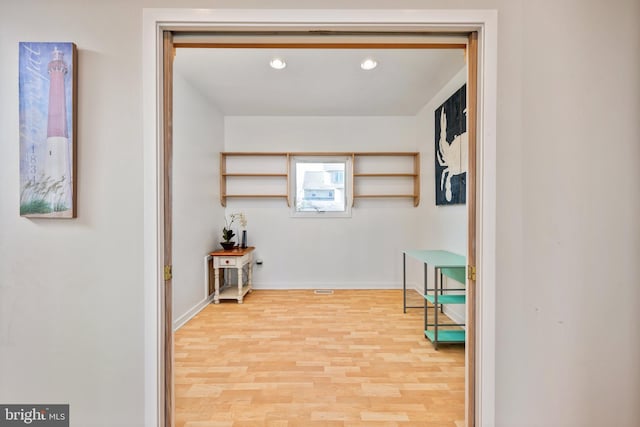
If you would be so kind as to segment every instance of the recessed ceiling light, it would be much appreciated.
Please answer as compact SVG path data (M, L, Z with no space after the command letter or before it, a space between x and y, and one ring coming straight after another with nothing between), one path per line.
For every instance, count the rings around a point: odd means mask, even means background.
M371 70L377 67L377 61L371 58L367 58L361 62L361 68L364 70Z
M275 69L280 70L285 68L286 67L286 63L283 59L279 58L275 58L270 61L270 66Z

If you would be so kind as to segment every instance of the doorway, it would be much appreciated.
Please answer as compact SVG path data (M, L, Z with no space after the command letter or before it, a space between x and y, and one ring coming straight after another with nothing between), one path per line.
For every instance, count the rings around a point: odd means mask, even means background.
M151 234L151 238L146 241L154 243L155 250L148 251L157 254L150 258L148 264L146 271L149 274L150 282L161 283L163 282L158 275L158 267L160 256L166 254L166 251L161 250L162 246L162 243L166 243L165 239L171 236L161 231L162 225L167 221L163 213L159 207L158 201L164 200L163 194L166 194L163 189L164 187L163 183L158 178L162 175L161 170L166 170L165 166L165 160L168 160L161 154L157 154L158 141L162 140L162 134L170 134L170 120L164 120L162 115L159 116L152 113L151 116L152 120L147 116L146 124L151 125L145 127L145 135L152 129L158 129L158 123L165 123L164 133L162 130L157 135L155 131L149 133L152 144L145 144L145 146L151 155L145 155L145 161L152 171L155 170L160 173L154 174L155 178L151 180L155 182L156 188L160 190L159 197L153 197L157 192L149 193L145 192L145 195L149 197L144 206L152 213L156 213L151 217L153 218L148 225L147 230L155 229L156 231ZM151 320L151 329L156 330L160 332L163 328L157 327L163 323L157 323L152 319L165 319L166 313L163 308L166 301L166 297L163 292L158 292L158 289L155 284L151 293L159 297L160 305L156 305L154 311L154 307L149 307L152 315L147 317L147 318ZM159 339L156 343L158 347L150 346L146 346L150 351L148 355L148 360L152 361L148 364L151 368L155 366L159 368L166 365L166 359L170 359L170 354L165 355L165 361L162 357L158 358L158 349L165 349L170 348L170 345L167 346L163 345L163 340ZM165 403L164 398L166 395L169 399L171 394L170 387L166 388L164 393L160 393L159 399L154 406L153 399L149 398L148 405L148 415L153 416L153 408L155 407L158 414L162 413L156 409L166 406L170 408L171 404L170 400ZM493 271L491 264L493 257L491 253L484 253L489 258L480 266L478 273L478 284L484 279L490 278ZM151 392L162 389L161 384L166 384L167 377L162 369L157 369L160 375L155 377L156 381L149 381L147 391ZM478 191L479 194L489 198L493 195L491 186L487 186L481 185ZM486 224L482 222L478 231L474 234L482 236L481 232L488 232L491 237L491 220ZM478 307L481 308L480 312L483 316L483 323L480 323L481 328L485 326L484 320L488 320L488 326L490 326L492 321L491 313L481 309L485 307ZM433 27L429 27L429 22L433 23L433 20L437 21L445 19L441 16L437 19L432 16L423 16L424 23L422 27L434 29ZM164 91L160 90L152 85L153 79L152 80L151 85L147 87L146 91L169 94L171 89L166 86L164 87ZM153 21L155 23L162 21L161 17L162 13L159 12L158 14L150 13L146 16L149 22ZM157 78L158 64L157 57L152 55L145 63L148 65L154 64L152 68L156 70L156 76ZM478 241L478 253L480 256L481 261L484 247L482 241ZM166 425L171 425L171 411L169 410L165 415L165 419ZM299 24L300 29L301 28L317 27L318 24ZM493 17L490 14L483 16L484 22L492 21ZM473 414L477 412L470 406L469 411L472 415L467 417L468 420L473 420ZM487 32L485 28L482 25L479 29L481 30L480 35L486 37ZM170 290L170 271L169 273L168 286L159 288L164 291ZM466 28L464 34L468 34L468 28L476 29L478 28L465 24L465 26L460 26ZM491 357L483 359L485 363L488 363L487 367L491 368ZM154 40L150 38L154 41L148 41L157 48L159 47L158 39ZM168 25L165 29L173 30L175 31L179 26ZM494 117L491 113L486 110L481 110L491 118ZM482 210L477 213L479 218L484 219ZM491 199L488 204L479 205L482 207L491 207ZM487 116L483 116L484 121L477 126L480 127L485 123ZM386 22L390 18L378 18L382 22ZM167 41L165 38L165 46L164 51L170 51L167 47ZM400 30L404 29L406 31L402 23L398 24ZM489 249L491 249L492 239L489 237ZM479 171L481 174L484 170L481 163ZM157 28L152 32L158 35L159 28ZM483 80L485 89L486 90L487 83L492 83ZM163 108L155 109L155 112L162 112ZM478 340L478 347L481 348L482 341ZM246 24L247 29L251 27L255 24ZM490 395L486 395L491 401L493 398L492 394ZM490 356L493 354L489 351L484 356ZM479 184L485 184L486 182L480 179ZM481 369L480 371L486 374L491 373ZM473 425L473 421L468 421L468 425ZM474 380L480 376L472 375ZM491 416L491 414L485 411L486 416ZM151 349L156 348L155 355ZM491 380L489 380L487 385L491 386ZM165 332L167 323L165 321L164 326ZM163 52L163 48L155 51ZM153 312L157 312L157 316L153 316ZM158 420L161 420L163 417L159 415ZM446 21L449 22L459 22L454 19L453 21ZM480 358L474 357L474 362ZM484 334L480 334L480 337L484 338ZM153 370L147 373L149 374L153 374ZM489 393L492 393L492 389L488 389ZM473 318L477 319L479 317L474 315ZM471 399L472 404L476 399ZM491 345L487 348L491 351ZM476 215L470 216L475 219ZM383 27L387 27L387 25L380 25ZM482 91L478 93L482 96ZM492 210L489 210L489 214L491 214ZM151 344L153 344L153 339L151 339ZM156 335L157 338L162 335ZM469 46L473 45L472 41ZM487 338L491 339L492 335ZM413 27L412 23L409 27ZM477 296L475 300L479 300ZM145 110L148 112L152 110ZM482 97L478 100L481 101ZM481 105L482 101L478 104ZM232 14L228 16L234 16ZM487 200L484 200L486 204Z
M434 111L441 101L467 84L466 36L456 42L438 43L438 37L423 37L431 43L389 43L382 47L362 42L345 45L328 42L338 36L315 36L321 46L296 44L293 49L283 42L275 47L266 40L261 46L226 43L221 47L212 36L210 45L183 43L178 34L174 39L173 142L173 297L174 319L184 316L184 294L203 280L189 280L186 270L202 274L198 261L219 244L210 237L220 233L225 204L227 216L241 211L248 218L251 246L256 246L256 257L266 261L256 266L258 286L268 289L287 289L287 300L296 288L361 289L397 289L400 284L398 254L406 248L445 248L460 254L467 253L467 205L435 206L433 192L440 180L434 178ZM192 358L198 358L188 331L196 325L200 332L210 327L195 320L173 336L175 355L173 368L177 423L200 419L219 420L226 404L234 401L223 377L216 379L212 373L197 377ZM279 196L286 192L286 156L276 154L283 151L310 152L393 152L396 156L338 156L329 163L329 170L337 170L336 161L349 161L358 173L351 185L351 171L338 187L330 176L298 179L299 170L327 158L291 156L291 186L312 182L314 195L324 185L339 197L306 200L292 188L289 201ZM262 371L247 354L252 354L252 347L242 350L222 339L216 341L219 363L246 363L245 372ZM446 388L464 387L464 346L458 345L431 355L433 362L450 350L459 369L448 377ZM273 391L281 394L279 413L293 406L312 408L320 402L306 400L286 382ZM434 399L449 397L450 420L464 421L464 396L461 390L453 394L439 393ZM218 384L224 391L207 406L191 396L197 385ZM403 319L415 318L414 347L431 347L420 332L420 310L415 309ZM262 156L239 156L228 153L224 156L225 175L216 175L219 152L257 152ZM252 411L259 411L266 399L261 390L250 390L242 398L255 400ZM428 413L433 420L440 405L434 402L426 411L399 415L413 420ZM425 397L416 390L403 390L403 403L420 402ZM220 316L229 307L208 306L199 317ZM352 389L341 401L354 399L353 409L362 409L363 402ZM262 292L244 301L249 322L252 303ZM326 380L315 379L313 390L325 397L321 389ZM279 70L268 66L275 57L287 65ZM335 214L329 210L341 200L340 208L354 211ZM366 58L379 64L374 70L364 70ZM268 171L276 176L251 177L251 172ZM458 323L464 323L464 306L458 306ZM410 372L417 367L427 376L423 363L405 367ZM417 233L426 219L432 232ZM402 172L415 170L417 161L418 176L402 176ZM241 197L237 194L269 195L273 198ZM301 213L292 210L299 205L312 208ZM283 357L265 358L267 367ZM209 372L215 365L202 364L201 372ZM387 378L388 389L402 386ZM396 155L405 152L418 152L418 157ZM360 359L357 353L349 357L355 366ZM416 180L418 197L410 197ZM364 384L373 380L363 375L358 379ZM278 348L280 342L274 338L269 347ZM251 412L238 411L238 421ZM362 324L381 332L371 321ZM238 356L223 356L229 348ZM404 365L393 368L400 377ZM237 388L247 381L237 376ZM437 379L425 377L424 383L432 384ZM433 363L445 371L447 363ZM292 348L304 348L301 343L291 343ZM369 361L384 357L380 354L371 356ZM312 374L300 369L301 377ZM337 418L356 415L332 414ZM219 180L224 183L216 195ZM215 327L206 336L215 336ZM337 249L335 239L343 239ZM410 293L423 300L421 293ZM383 306L376 302L374 311Z

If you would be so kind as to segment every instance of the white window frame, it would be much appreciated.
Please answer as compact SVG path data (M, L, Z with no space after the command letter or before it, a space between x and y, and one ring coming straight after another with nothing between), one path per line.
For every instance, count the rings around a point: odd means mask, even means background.
M352 161L350 156L340 155L324 155L322 156L291 156L290 163L291 177L289 190L292 197L290 216L296 218L350 218L352 215L353 195L352 176ZM344 163L345 167L344 174L345 211L297 211L297 165L301 163Z

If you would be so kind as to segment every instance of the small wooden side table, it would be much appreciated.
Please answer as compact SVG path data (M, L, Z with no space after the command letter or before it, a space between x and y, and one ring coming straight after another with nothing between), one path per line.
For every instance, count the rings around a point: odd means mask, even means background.
M210 253L213 259L213 265L215 278L214 281L215 290L214 295L214 303L218 305L221 299L236 299L241 305L245 295L252 290L253 251L255 247L240 248L236 247L234 249L228 250L218 250ZM238 280L237 287L230 287L220 291L220 269L237 269L237 278ZM247 284L243 286L243 267L248 264L248 271Z

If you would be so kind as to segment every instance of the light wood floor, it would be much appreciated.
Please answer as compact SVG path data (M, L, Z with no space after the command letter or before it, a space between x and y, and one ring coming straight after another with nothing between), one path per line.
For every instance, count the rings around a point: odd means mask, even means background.
M175 334L175 361L176 427L232 427L265 426L281 427L345 426L433 426L462 427L464 418L464 347L460 345L441 346L437 352L423 336L423 309L402 310L402 292L398 290L370 291L335 291L333 295L316 295L310 290L265 291L257 290L245 297L244 304L228 301L207 307Z

